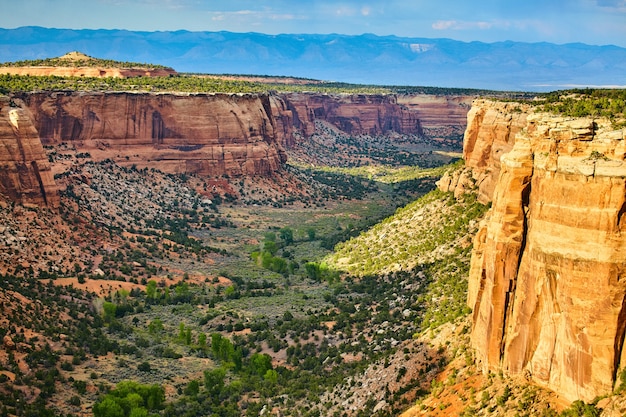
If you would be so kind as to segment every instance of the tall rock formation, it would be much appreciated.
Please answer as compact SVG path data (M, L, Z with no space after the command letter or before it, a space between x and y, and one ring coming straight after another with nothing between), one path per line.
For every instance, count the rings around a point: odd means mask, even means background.
M134 164L139 167L153 167L170 173L191 173L214 176L268 175L280 169L287 158L277 140L268 96L259 95L203 94L96 93L54 93L25 94L24 99L34 116L34 122L39 131L44 144L72 143L78 151L89 152L95 160L112 159L123 165Z
M58 192L47 157L35 128L32 123L32 115L19 100L11 100L5 96L0 96L0 194L7 196L11 200L26 206L40 206L52 208L58 208L60 200Z
M466 109L461 101L418 98L400 105L395 95L332 95L309 93L275 94L194 94L115 92L82 92L56 91L16 94L13 99L21 103L21 109L16 107L9 118L8 97L4 117L3 132L6 150L0 157L8 170L0 172L1 192L13 199L27 203L38 198L42 204L58 205L58 196L42 146L68 145L79 153L88 154L96 161L110 159L121 165L152 168L171 173L191 173L207 176L232 176L269 175L280 170L286 160L285 147L297 146L297 140L305 140L315 132L315 120L324 120L350 135L380 135L392 132L418 135L422 133L421 117L429 120L430 125L442 124L441 112L464 113Z
M314 122L319 119L332 124L342 131L352 135L366 134L371 135L380 135L392 132L404 134L421 134L422 130L417 112L409 110L406 106L398 104L396 95L337 95L297 93L283 95L286 109L290 111L294 128L298 130L306 137L311 136L315 130Z
M397 103L417 115L423 128L438 128L454 126L465 126L468 110L470 110L472 103L472 97L468 96L442 95L412 94L404 94L397 97Z
M524 375L570 400L582 399L587 401L612 390L618 371L626 365L626 354L623 350L626 319L626 129L614 130L608 121L569 118L537 113L518 107L509 114L503 112L508 104L478 101L468 115L465 149L466 162L479 178L491 178L490 182L483 182L482 194L492 200L492 207L475 240L470 271L468 303L473 309L472 343L485 370L503 369L510 374Z
M477 100L467 114L467 125L463 145L464 158L467 166L472 168L473 174L478 186L479 194L479 201L484 202L491 201L500 172L500 159L502 155L510 151L513 147L517 133L526 126L526 117L530 106L517 103L493 102L482 100Z

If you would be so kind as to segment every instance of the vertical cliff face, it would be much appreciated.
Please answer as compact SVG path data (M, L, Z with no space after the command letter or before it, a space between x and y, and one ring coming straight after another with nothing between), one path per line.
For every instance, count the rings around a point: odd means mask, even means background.
M572 400L579 399L588 400L611 391L619 369L626 365L626 354L623 350L626 316L626 130L612 130L608 122L588 119L575 119L516 111L510 116L485 117L489 114L502 114L503 104L482 101L469 113L465 149L467 165L476 171L478 177L493 176L493 193L489 195L490 186L481 190L492 202L492 208L475 240L470 276L468 303L473 309L472 343L485 369L503 369L512 374L524 375Z
M311 136L315 130L314 121L321 120L331 123L344 132L354 135L364 134L379 135L391 132L411 134L421 134L421 124L417 113L399 104L396 97L392 95L332 95L296 93L283 95L286 109L290 112L294 128L298 130L306 137Z
M59 206L59 196L50 167L48 160L36 130L31 121L31 115L24 107L22 102L11 100L7 97L0 97L0 172L0 193L12 200L26 206L40 206L54 208Z
M196 173L202 175L266 175L279 170L286 159L283 148L278 144L268 96L254 95L209 95L205 94L187 95L162 94L102 93L43 93L27 95L24 99L34 116L34 122L45 145L71 141L78 151L89 152L95 160L110 158L119 163L158 168L162 171L176 173Z
M177 94L70 92L23 93L16 100L22 103L22 109L15 109L13 119L20 121L11 123L8 111L8 100L5 106L3 135L6 151L1 155L7 168L6 175L0 175L4 193L19 201L41 200L43 205L49 197L52 205L58 204L58 194L54 190L50 196L46 191L55 189L49 166L42 149L42 144L51 146L66 143L81 153L89 153L94 161L110 159L121 165L154 168L170 173L192 173L209 176L269 175L281 169L286 159L285 147L297 146L296 140L305 140L315 132L315 120L324 120L350 135L379 135L392 132L421 135L423 118L431 126L444 125L445 113L466 113L461 101L403 97L403 104L399 103L397 97L390 95L263 94Z
M515 136L526 124L526 117L529 109L527 105L523 105L516 103L491 102L483 100L477 100L467 114L467 124L463 147L464 158L467 166L471 167L479 188L479 198L482 202L491 201L500 172L500 157L511 150L515 142Z

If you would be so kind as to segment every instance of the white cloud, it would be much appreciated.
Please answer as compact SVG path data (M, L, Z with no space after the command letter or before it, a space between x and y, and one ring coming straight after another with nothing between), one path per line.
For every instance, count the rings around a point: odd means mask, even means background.
M369 6L365 6L361 8L361 13L363 16L367 16L370 15L371 11L371 10Z
M346 16L350 17L359 14L359 10L354 7L348 6L342 6L334 9L334 14L337 16Z
M440 20L432 24L432 28L436 30L472 30L476 29L485 30L490 29L494 27L494 23L479 21L472 22L451 20Z
M212 21L222 21L230 19L235 19L260 20L258 21L267 20L281 20L286 21L291 20L306 19L306 17L292 14L282 14L269 11L241 10L228 12L210 12Z

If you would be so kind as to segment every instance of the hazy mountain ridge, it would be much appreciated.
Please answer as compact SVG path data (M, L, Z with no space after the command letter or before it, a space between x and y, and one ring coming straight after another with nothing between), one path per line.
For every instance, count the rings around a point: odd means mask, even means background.
M15 29L0 29L0 60L4 62L58 56L75 49L92 56L153 63L170 66L180 72L286 75L369 84L419 85L517 90L550 90L573 85L626 85L626 49L615 46L594 46L577 43L561 45L547 43L499 42L495 43L463 42L447 39L407 38L366 34L358 36L331 34L271 35L252 33L174 31L170 32L142 32L122 30L81 30L23 27Z

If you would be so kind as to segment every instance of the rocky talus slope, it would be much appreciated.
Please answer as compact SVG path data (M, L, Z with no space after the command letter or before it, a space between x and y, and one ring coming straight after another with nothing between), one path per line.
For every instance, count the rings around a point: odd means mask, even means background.
M485 371L502 369L512 375L521 375L556 392L569 401L580 399L587 401L611 392L626 362L626 354L623 350L626 319L626 129L616 129L606 120L563 117L536 112L523 105L477 101L469 113L465 142L466 172L441 182L444 188L467 187L477 183L482 197L492 202L492 207L475 239L470 270L468 304L473 310L472 344Z

